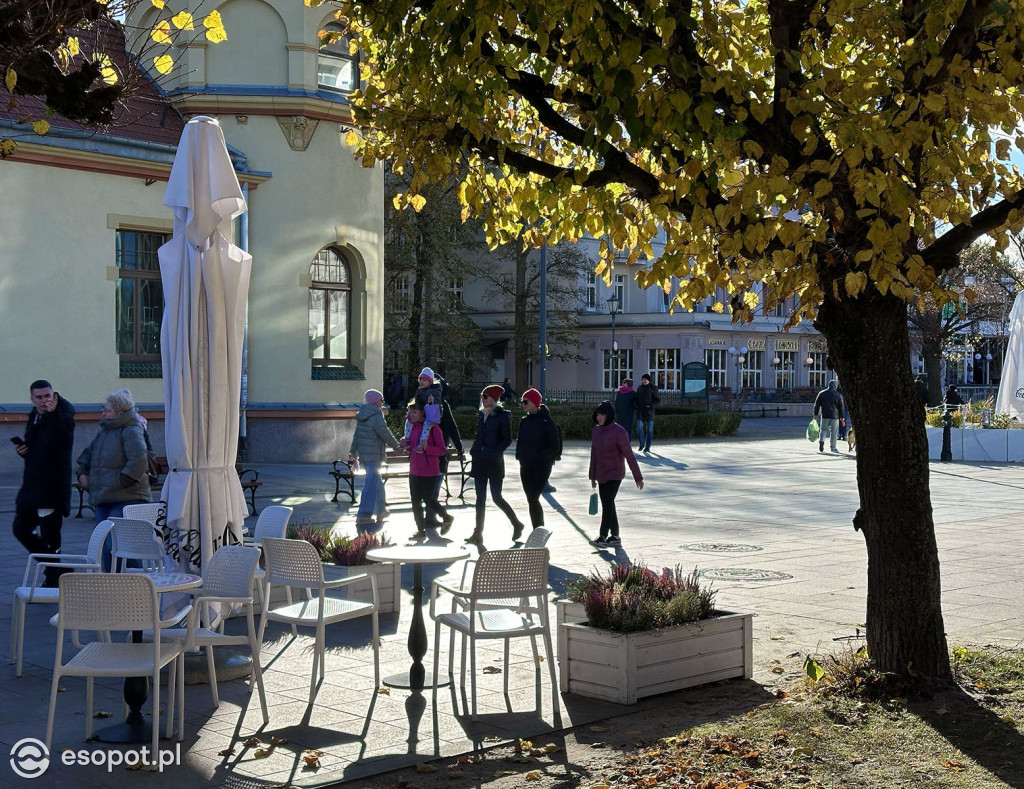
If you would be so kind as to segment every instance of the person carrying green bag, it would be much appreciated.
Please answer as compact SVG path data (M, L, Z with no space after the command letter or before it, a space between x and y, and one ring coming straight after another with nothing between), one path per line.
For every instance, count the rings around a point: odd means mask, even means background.
M812 418L806 429L806 437L808 441L813 442L817 440L819 435L819 427L816 419Z
M642 490L645 485L629 440L629 435L625 428L615 423L615 410L610 401L604 401L593 412L594 426L592 432L592 440L589 476L593 488L597 489L601 504L602 514L599 537L591 542L599 547L618 547L621 543L615 503L615 498L625 474L625 464L629 463L637 488ZM593 502L590 511L596 515Z

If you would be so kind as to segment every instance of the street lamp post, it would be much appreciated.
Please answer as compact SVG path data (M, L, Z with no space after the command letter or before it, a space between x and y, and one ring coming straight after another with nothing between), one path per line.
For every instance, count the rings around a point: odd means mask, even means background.
M618 346L616 336L616 317L620 310L621 304L621 300L614 292L606 301L611 317L612 351L613 389L615 387L621 373L619 359Z
M745 361L745 356L749 349L745 346L738 349L731 345L728 352L735 358L736 364L736 392L738 393L742 390L741 371L741 367Z

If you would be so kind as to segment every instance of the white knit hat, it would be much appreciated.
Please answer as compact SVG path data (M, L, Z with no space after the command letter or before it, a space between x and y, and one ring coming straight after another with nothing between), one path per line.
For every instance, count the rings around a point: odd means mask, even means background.
M417 378L429 378L432 382L436 380L434 373L431 368L425 366Z

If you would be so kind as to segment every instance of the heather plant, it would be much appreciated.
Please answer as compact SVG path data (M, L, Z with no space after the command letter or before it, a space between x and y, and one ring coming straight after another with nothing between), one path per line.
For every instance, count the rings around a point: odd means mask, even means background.
M680 566L665 568L659 573L641 564L614 564L607 578L596 572L569 584L567 595L571 601L583 603L590 626L621 632L632 632L672 626L700 620L713 614L715 591L701 585L698 570L685 574Z
M366 557L367 552L372 549L386 546L391 544L387 537L383 533L379 535L369 532L360 532L356 537L343 536L337 539L332 547L331 559L336 565L349 566L356 566L370 564Z
M333 534L332 527L327 525L317 524L308 521L299 525L290 526L287 535L289 539L302 539L312 544L317 551L321 561L331 561L333 553L333 549L337 539Z

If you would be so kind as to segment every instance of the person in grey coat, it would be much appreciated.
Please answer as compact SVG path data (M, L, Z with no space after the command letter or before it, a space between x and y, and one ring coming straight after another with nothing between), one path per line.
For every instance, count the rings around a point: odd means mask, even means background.
M373 524L376 516L376 523L382 523L388 516L384 486L380 476L380 466L386 459L386 446L397 450L399 442L387 427L382 411L383 397L381 392L372 389L365 392L364 403L359 409L356 416L356 427L349 453L349 462L355 468L360 462L365 470L365 477L360 498L356 521L357 526Z

